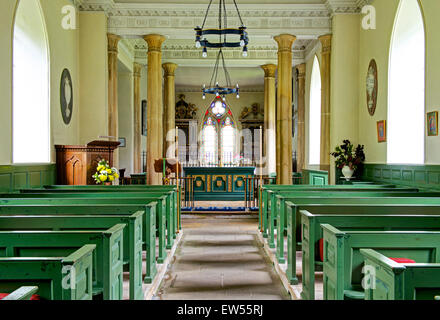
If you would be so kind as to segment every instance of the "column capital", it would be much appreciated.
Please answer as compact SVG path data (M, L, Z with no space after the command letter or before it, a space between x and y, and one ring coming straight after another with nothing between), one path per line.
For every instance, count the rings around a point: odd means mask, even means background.
M166 40L166 37L162 35L156 34L151 34L143 36L143 39L147 42L148 46L148 52L152 52L156 51L157 52L161 52L163 42Z
M121 39L121 37L117 35L109 33L107 34L108 44L108 52L111 53L118 53L118 44Z
M326 35L325 35L318 37L318 38L321 43L322 47L322 52L323 54L327 54L331 52L331 47L332 35L330 34Z
M141 73L142 65L138 63L134 62L136 63L133 63L133 76L136 77L141 77Z
M177 69L178 65L174 63L165 63L161 65L164 70L164 76L175 76L175 70Z
M272 78L276 77L275 76L276 70L277 70L277 66L273 64L265 64L267 65L263 65L260 67L264 70L265 74L265 77Z
M305 78L306 68L306 64L304 63L302 64L300 64L296 66L296 68L298 71L298 78Z
M296 40L296 36L295 36L288 34L280 34L282 35L275 36L274 39L277 42L278 46L278 51L281 52L287 51L290 52L292 51L292 46L293 44Z

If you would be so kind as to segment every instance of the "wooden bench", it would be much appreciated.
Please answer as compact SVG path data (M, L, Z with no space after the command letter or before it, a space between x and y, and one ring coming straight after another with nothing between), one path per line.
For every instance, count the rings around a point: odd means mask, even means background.
M174 243L176 237L175 220L169 197L162 195L153 196L149 195L134 193L124 193L119 194L115 193L98 193L58 194L50 195L46 194L40 195L28 194L23 197L20 195L0 195L0 205L50 204L55 204L59 205L66 204L74 204L78 205L82 204L97 205L101 204L114 205L134 204L139 205L149 205L146 207L146 213L144 217L144 230L150 230L147 225L148 213L152 214L156 214L159 240L160 245L166 238L166 248L171 249ZM156 204L156 211L153 213L151 204Z
M432 213L439 212L439 215L413 215L409 214L391 215L387 214L384 210L380 211L378 210L370 215L330 214L313 214L307 211L302 210L302 266L302 288L301 297L306 300L313 300L315 297L315 272L316 268L315 247L323 236L321 224L329 224L336 228L344 230L379 230L383 231L404 230L440 230L440 210ZM289 249L288 260L288 277L292 277L296 273L294 268L296 257L291 256L291 251Z
M346 205L353 204L365 204L366 206L383 204L386 205L390 204L413 205L436 205L440 204L440 198L435 196L429 196L432 194L426 194L430 197L399 197L399 195L390 196L386 193L381 197L377 194L372 194L365 192L359 194L359 197L354 196L354 194L344 194L338 193L333 196L326 194L319 197L309 197L301 195L294 197L285 198L277 194L277 203L276 218L271 218L268 235L269 237L269 246L272 248L277 248L277 256L283 264L284 248L284 237L288 230L287 212L289 209L286 202L297 206L302 205L314 204L319 205L336 204L334 205L342 204ZM296 221L289 221L294 228L300 224L300 216L299 209L296 207ZM275 228L277 231L277 242L275 246ZM297 236L298 243L301 241L299 236ZM372 213L370 210L364 212Z
M365 266L372 268L375 272L375 289L369 289L365 290L365 300L440 300L440 263L427 263L405 264L397 263L390 259L386 256L372 249L360 249L360 253L363 257L365 262Z
M36 257L20 258L21 257L8 258L0 257L0 292L9 292L15 288L23 286L38 286L41 298L47 300L91 300L93 291L92 283L93 253L95 246L93 244L84 246L65 257Z
M14 228L13 231L4 231L6 229L2 224L0 227L0 255L6 257L42 257L65 256L72 252L73 248L79 248L87 244L92 244L96 245L93 255L93 296L106 300L123 300L123 234L124 224L118 224L108 229L100 231L96 230L66 231L20 231Z
M383 254L391 257L411 259L419 263L440 263L440 231L370 231L356 230L344 231L336 228L328 224L321 224L323 232L323 270L324 300L364 300L365 298L363 283L364 276L362 272L364 264L364 259L359 250L365 248L373 249Z
M22 286L5 297L1 299L0 300L4 301L23 300L31 300L32 296L36 294L37 293L39 288L36 286Z
M123 260L128 266L130 276L129 285L130 300L143 300L142 281L142 218L143 212L139 212L129 215L75 215L71 216L67 215L43 215L44 209L39 209L40 215L36 216L27 215L17 216L10 216L0 215L0 231L21 230L42 230L65 231L90 230L106 230L120 224L124 224L123 235L123 253ZM156 265L147 259L147 276L153 277L156 273ZM120 245L111 249L119 249Z

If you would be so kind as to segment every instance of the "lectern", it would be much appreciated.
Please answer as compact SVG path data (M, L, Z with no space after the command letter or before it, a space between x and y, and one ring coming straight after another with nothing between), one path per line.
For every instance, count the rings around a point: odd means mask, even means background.
M84 146L76 145L55 145L56 153L57 179L57 183L63 185L94 185L95 182L92 176L95 172L98 162L104 159L108 161L110 166L113 166L113 154L115 149L119 146L120 142L116 141L93 141Z

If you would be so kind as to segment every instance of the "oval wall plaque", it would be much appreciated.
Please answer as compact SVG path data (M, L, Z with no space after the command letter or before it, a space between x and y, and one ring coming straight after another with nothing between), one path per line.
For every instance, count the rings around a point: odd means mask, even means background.
M65 124L68 125L71 120L73 112L73 88L72 81L70 73L68 69L64 69L62 73L60 87L60 101L62 117Z
M373 116L375 112L377 103L378 86L377 67L376 61L373 58L370 62L367 74L366 81L367 104L367 108L370 115Z

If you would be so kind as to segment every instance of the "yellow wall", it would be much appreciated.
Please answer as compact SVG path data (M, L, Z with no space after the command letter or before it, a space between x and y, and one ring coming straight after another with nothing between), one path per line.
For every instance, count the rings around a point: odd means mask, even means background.
M360 35L359 81L360 85L359 96L359 115L358 119L360 143L365 144L366 163L387 163L387 143L377 143L376 121L387 120L388 92L388 72L390 44L395 18L400 0L392 0L382 1L376 0L371 4L376 7L377 17L377 30L363 30L359 23ZM438 88L440 83L440 41L439 37L440 21L438 17L440 10L440 0L419 0L425 20L426 44L426 112L435 111L440 111L440 92ZM379 84L378 95L378 101L375 115L371 117L368 113L366 105L365 79L369 63L372 58L376 60L378 67L378 80ZM439 145L440 137L427 137L425 131L425 164L440 164L440 150ZM411 81L411 61L408 61L408 81Z
M78 43L78 30L63 30L61 23L62 17L61 8L72 3L67 0L42 0L41 4L47 32L50 57L50 82L51 144L78 144L79 128L79 100ZM12 160L12 48L13 24L17 0L9 0L0 2L0 82L0 107L1 111L0 124L0 164L10 164ZM64 68L69 68L73 83L73 94L74 106L72 119L70 124L66 126L62 119L60 105L60 84L61 74ZM52 146L52 155L51 160L55 161L54 149Z
M359 35L358 26L361 18L357 15L334 15L332 26L333 30L331 60L331 98L330 151L332 152L336 146L342 144L342 141L348 138L354 144L358 142L358 131L356 118L358 118L358 97L359 85L357 75L359 60ZM334 158L331 156L330 177L334 184L335 172Z
M80 46L79 55L81 63L80 66L80 102L81 106L80 119L80 143L85 144L91 141L99 139L99 136L108 136L108 110L107 106L108 96L107 29L107 19L105 13L100 13L80 12Z
M15 13L16 1L14 0L8 1L0 1L0 85L0 151L0 165L5 164L10 164L12 160L12 109L12 30Z

